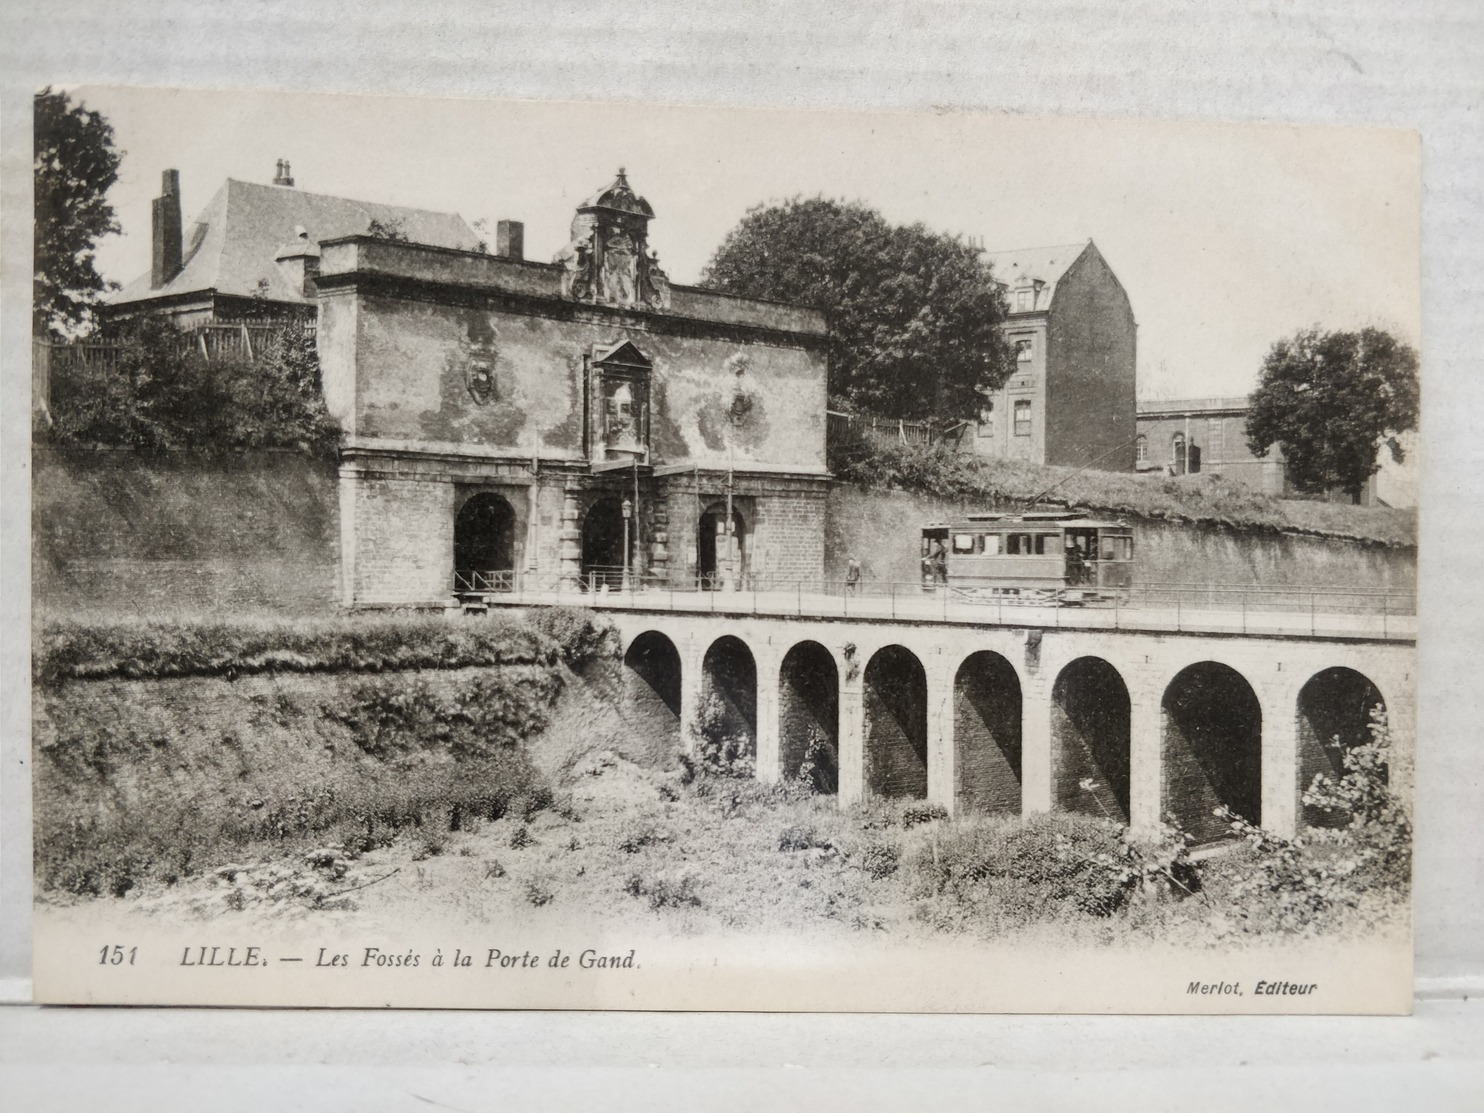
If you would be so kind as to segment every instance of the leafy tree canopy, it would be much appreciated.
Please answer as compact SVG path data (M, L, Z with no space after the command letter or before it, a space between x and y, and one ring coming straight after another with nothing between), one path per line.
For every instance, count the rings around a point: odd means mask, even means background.
M1276 342L1264 362L1248 420L1248 446L1255 455L1264 456L1275 442L1285 457L1288 477L1300 491L1315 493L1338 487L1355 495L1376 468L1380 448L1384 443L1397 463L1405 457L1396 436L1417 426L1419 411L1418 359L1415 351L1386 332L1372 327L1356 332L1324 332L1315 327Z
M920 224L893 226L874 210L861 204L817 197L752 208L721 244L702 277L702 286L737 295L813 305L826 313L832 334L829 389L832 402L883 416L952 421L979 415L986 394L1002 386L1013 368L1013 357L999 330L1008 308L981 253L955 237L932 232Z
M34 181L35 205L33 315L37 333L72 334L91 321L91 309L106 286L96 267L95 248L98 237L121 231L105 195L116 180L122 153L115 148L113 128L103 116L71 101L66 92L54 92L48 87L34 97Z

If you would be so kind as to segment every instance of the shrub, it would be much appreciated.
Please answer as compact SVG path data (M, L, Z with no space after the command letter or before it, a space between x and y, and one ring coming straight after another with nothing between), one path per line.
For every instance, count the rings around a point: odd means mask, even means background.
M715 777L738 780L750 780L755 773L755 739L751 730L736 711L731 710L717 690L706 688L698 703L691 734L692 750L689 754L682 753L680 759L683 769L682 783L691 783L702 777Z
M162 316L148 316L130 324L114 342L119 346L113 363L85 360L56 362L52 390L53 440L63 444L162 449L235 450L263 448L291 448L326 454L337 444L340 430L325 408L313 332L305 319L282 323L264 350L252 358L207 358L190 344L190 338Z
M781 852L797 852L814 848L825 849L833 849L833 843L829 838L820 834L816 827L807 824L801 825L795 824L784 827L779 836L778 847Z
M514 850L524 849L534 844L535 840L526 825L522 824L513 831L509 840L509 847Z
M553 901L555 897L554 888L548 878L541 876L528 879L523 882L522 889L523 895L527 902L535 907L545 906Z
M702 902L697 890L697 877L688 871L677 873L631 873L627 879L624 888L626 893L637 898L647 899L651 909L690 907L700 907Z
M873 879L883 879L896 873L901 860L901 848L894 842L877 840L866 843L856 854L854 859L857 865Z
M1194 876L1175 866L1186 863L1182 838L1171 835L1174 845L1163 855L1165 840L1136 845L1125 828L1108 821L1075 815L1040 815L1027 821L975 819L956 824L934 835L930 844L916 850L911 868L922 894L946 896L970 913L994 909L995 918L1008 917L1021 922L1053 920L1070 911L1106 917L1122 909L1141 886L1159 880L1184 892L1194 888Z
M1390 784L1394 748L1385 711L1379 707L1372 711L1369 741L1343 750L1343 776L1316 775L1302 802L1349 821L1340 827L1308 827L1292 840L1250 824L1223 808L1217 812L1246 846L1246 857L1231 859L1220 867L1239 913L1238 930L1260 933L1275 930L1306 935L1331 929L1358 912L1363 920L1382 920L1390 906L1405 901L1410 891L1412 830L1409 806Z
M909 804L902 809L901 816L901 821L904 828L908 828L947 818L949 813L941 804L920 802Z
M526 622L532 630L552 641L569 667L577 670L594 661L617 658L620 652L618 635L611 623L590 609L571 606L532 607L527 611Z

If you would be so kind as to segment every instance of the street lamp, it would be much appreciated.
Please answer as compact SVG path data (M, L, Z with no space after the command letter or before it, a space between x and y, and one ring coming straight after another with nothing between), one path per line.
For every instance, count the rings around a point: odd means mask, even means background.
M633 503L626 497L621 504L621 508L623 524L623 565L621 589L627 592L630 588L630 526L633 510Z

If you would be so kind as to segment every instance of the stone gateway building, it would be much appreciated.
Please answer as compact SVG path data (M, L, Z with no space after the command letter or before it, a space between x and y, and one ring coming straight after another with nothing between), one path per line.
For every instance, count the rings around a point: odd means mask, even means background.
M360 234L322 241L315 284L325 399L344 430L340 472L340 602L346 606L448 606L458 594L564 587L599 592L629 584L717 588L816 582L823 574L827 339L824 316L813 310L672 285L647 242L653 210L620 173L613 183L577 208L568 245L550 265L522 259L522 226L502 221L495 255Z

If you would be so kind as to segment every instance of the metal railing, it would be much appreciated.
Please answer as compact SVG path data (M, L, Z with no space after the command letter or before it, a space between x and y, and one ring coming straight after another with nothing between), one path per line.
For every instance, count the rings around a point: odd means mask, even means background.
M1019 627L1414 640L1417 633L1415 594L1283 587L1185 585L1173 583L1140 583L1100 600L1077 604L1057 600L1053 592L991 595L990 599L936 582L748 579L740 588L710 588L672 583L668 578L631 573L627 586L604 579L513 573L511 591L502 593L501 604L580 604L598 608L802 618L830 618Z

